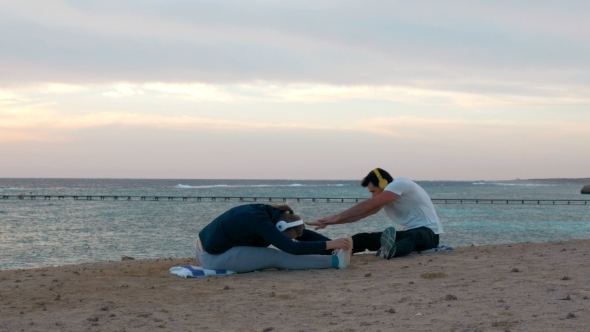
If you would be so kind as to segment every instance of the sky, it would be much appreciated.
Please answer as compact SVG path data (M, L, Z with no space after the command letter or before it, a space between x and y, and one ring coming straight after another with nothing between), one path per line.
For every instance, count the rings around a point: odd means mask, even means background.
M224 179L360 179L376 166L415 180L493 180L590 177L590 1L359 1L89 0L85 1L31 0L0 0L0 177Z

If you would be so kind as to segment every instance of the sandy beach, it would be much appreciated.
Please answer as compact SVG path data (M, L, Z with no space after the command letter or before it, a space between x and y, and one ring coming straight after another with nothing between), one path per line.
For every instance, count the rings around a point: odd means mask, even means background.
M404 258L386 261L367 254L353 256L351 266L344 270L312 270L298 271L274 270L218 277L184 279L169 273L169 267L196 263L190 258L136 260L34 269L0 271L0 331L266 331L586 331L590 323L590 240L553 243L532 243L463 247L449 253L413 254Z

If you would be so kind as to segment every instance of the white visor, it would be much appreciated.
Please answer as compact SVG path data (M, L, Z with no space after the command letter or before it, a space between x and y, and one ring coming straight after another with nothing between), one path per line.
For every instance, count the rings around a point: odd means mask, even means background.
M276 225L277 229L282 232L290 228L303 224L303 220L298 220L296 221L291 222L287 223L286 221L279 221Z

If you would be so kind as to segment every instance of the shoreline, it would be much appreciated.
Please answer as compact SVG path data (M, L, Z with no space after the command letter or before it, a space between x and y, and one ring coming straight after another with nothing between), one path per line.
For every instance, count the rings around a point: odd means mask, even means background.
M432 331L507 331L561 331L566 330L583 331L590 323L590 290L588 263L590 256L590 240L575 240L566 242L528 243L458 247L454 252L415 254L387 261L371 255L354 255L348 269L305 270L301 271L273 270L217 277L184 279L167 272L170 267L182 265L197 265L193 258L146 259L0 271L0 331L136 331L172 329L182 331L381 331L391 330Z

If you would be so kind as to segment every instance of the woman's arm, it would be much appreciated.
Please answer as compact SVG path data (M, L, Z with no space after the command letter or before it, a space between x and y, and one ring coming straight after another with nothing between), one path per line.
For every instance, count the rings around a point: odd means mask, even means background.
M343 238L334 240L307 241L297 242L293 241L277 229L275 225L270 221L262 223L258 233L265 240L277 248L285 252L296 255L319 254L325 254L326 250L333 249L340 249L340 248L348 250L349 247L348 240Z
M300 237L296 238L299 241L330 241L331 239L323 235L313 231L312 230L304 229L303 233Z
M296 240L301 241L331 241L331 239L323 235L313 231L312 230L304 229L303 233L300 237L296 238ZM332 250L327 250L323 253L326 254L330 254L334 251Z

